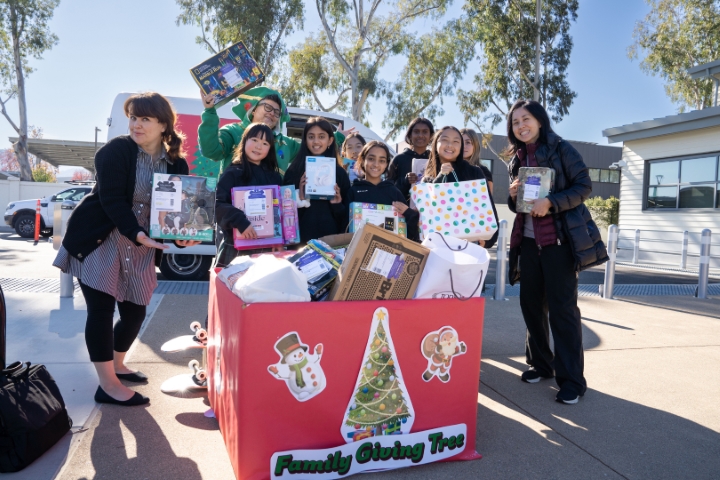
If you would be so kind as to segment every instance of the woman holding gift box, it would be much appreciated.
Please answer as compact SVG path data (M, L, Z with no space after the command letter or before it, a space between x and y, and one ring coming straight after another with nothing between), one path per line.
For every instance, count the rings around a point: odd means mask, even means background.
M582 157L572 146L553 132L547 112L538 102L519 100L513 106L507 115L508 151L513 156L508 165L511 183L508 207L515 213L519 184L518 175L520 167L547 167L555 169L554 186L545 198L535 200L530 214L516 214L511 236L510 267L509 279L511 284L521 280L520 303L527 329L526 346L526 362L531 367L520 376L525 383L537 383L542 378L555 378L560 389L556 396L558 403L575 404L588 388L584 376L581 316L577 303L578 289L578 271L604 263L608 257L598 229L583 202L591 193L592 183ZM555 353L550 349L549 330L553 335Z
M248 219L244 211L234 206L232 200L232 191L233 187L248 186L282 185L282 177L278 171L277 159L273 145L273 131L265 123L255 123L247 127L237 148L231 164L222 174L217 184L215 212L217 225L223 230L223 238L216 261L216 267L226 267L240 252L234 247L233 236L233 229L237 229L244 239L257 239L258 235ZM241 253L247 254L258 253L250 249Z
M95 394L95 402L129 406L149 403L148 398L124 386L120 381L145 382L148 377L123 365L126 353L137 336L145 316L147 306L157 285L155 266L160 264L162 250L169 247L148 237L153 173L188 175L188 166L182 155L183 137L175 131L176 115L167 99L159 94L150 92L129 97L124 104L124 111L129 120L129 135L115 137L95 154L96 186L78 205L69 220L62 245L53 264L64 272L77 277L87 306L85 338L91 360L97 372L100 385ZM200 241L174 241L180 247L198 245ZM112 327L116 303L121 319Z
M301 241L305 242L325 236L344 232L348 222L348 193L351 187L348 175L342 166L331 122L321 117L311 117L307 122L303 132L300 150L289 167L284 178L284 185L294 185L299 191L298 211ZM308 156L335 158L335 196L330 200L305 200L305 187L308 182L306 172L306 160Z
M430 149L430 157L425 170L424 182L436 183L457 182L476 180L488 180L481 168L470 164L463 157L463 136L457 128L450 126L445 126L436 132L431 142ZM489 240L478 240L479 244L485 248L489 248L494 245L498 237L498 229ZM489 195L493 212L497 211L491 194Z
M364 175L364 179L356 179L353 184L348 194L348 205L354 202L368 203L393 206L397 212L405 218L407 226L407 235L410 240L419 241L418 225L419 213L407 205L405 197L392 181L381 179L388 169L389 161L392 157L387 145L376 140L372 140L364 146L358 156L356 164L356 171L360 174Z

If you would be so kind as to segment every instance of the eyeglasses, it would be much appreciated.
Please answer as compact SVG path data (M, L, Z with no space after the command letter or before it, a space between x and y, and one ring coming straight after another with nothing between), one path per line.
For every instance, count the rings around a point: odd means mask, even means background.
M281 114L281 110L273 107L270 105L266 103L260 103L259 106L262 105L267 113L272 113L275 117L279 118Z

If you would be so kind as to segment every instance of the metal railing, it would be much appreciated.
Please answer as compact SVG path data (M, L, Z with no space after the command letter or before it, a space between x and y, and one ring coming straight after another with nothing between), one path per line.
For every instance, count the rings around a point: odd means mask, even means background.
M623 231L618 231L618 250L632 251L632 258L631 263L636 265L640 263L640 254L644 253L664 255L679 255L678 265L680 269L687 269L688 257L693 257L697 258L701 257L702 253L694 253L687 251L690 245L690 232L687 230L681 232L677 231L639 229L635 229L632 236L628 235L622 236ZM646 244L678 245L674 250L668 250L648 248L641 248L641 244ZM662 234L665 238L658 238L651 236L643 236L644 233L654 234ZM714 260L720 260L720 254L708 257ZM720 243L712 244L716 247L715 251L720 252ZM627 247L628 242L632 245ZM625 242L624 246L621 242Z

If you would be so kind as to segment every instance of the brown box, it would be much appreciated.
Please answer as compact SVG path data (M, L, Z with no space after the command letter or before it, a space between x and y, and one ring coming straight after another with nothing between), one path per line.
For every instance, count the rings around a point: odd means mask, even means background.
M355 233L347 251L337 279L329 297L330 300L338 301L404 299L411 299L415 292L430 252L426 247L371 224L366 224Z

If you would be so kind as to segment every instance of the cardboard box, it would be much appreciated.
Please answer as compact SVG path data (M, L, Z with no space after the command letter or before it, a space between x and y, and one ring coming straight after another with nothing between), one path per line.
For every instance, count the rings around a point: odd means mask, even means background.
M319 200L331 200L335 197L336 171L337 160L332 157L312 157L308 156L306 159L306 174L307 182L305 188L305 198L310 200L314 199Z
M205 177L154 173L153 184L151 202L150 237L157 239L214 241L214 233L213 224L214 220L215 194L217 179Z
M355 234L348 248L337 279L330 295L330 300L373 300L412 299L429 255L431 251L421 245L371 224L365 224Z
M352 232L358 231L361 226L368 223L378 226L399 235L403 237L407 237L407 227L405 218L396 211L392 205L374 204L368 203L354 202L349 205L350 211L350 218L349 231Z
M545 198L553 188L555 172L553 168L541 167L520 167L518 175L519 183L516 205L516 211L519 213L530 213L535 200Z

